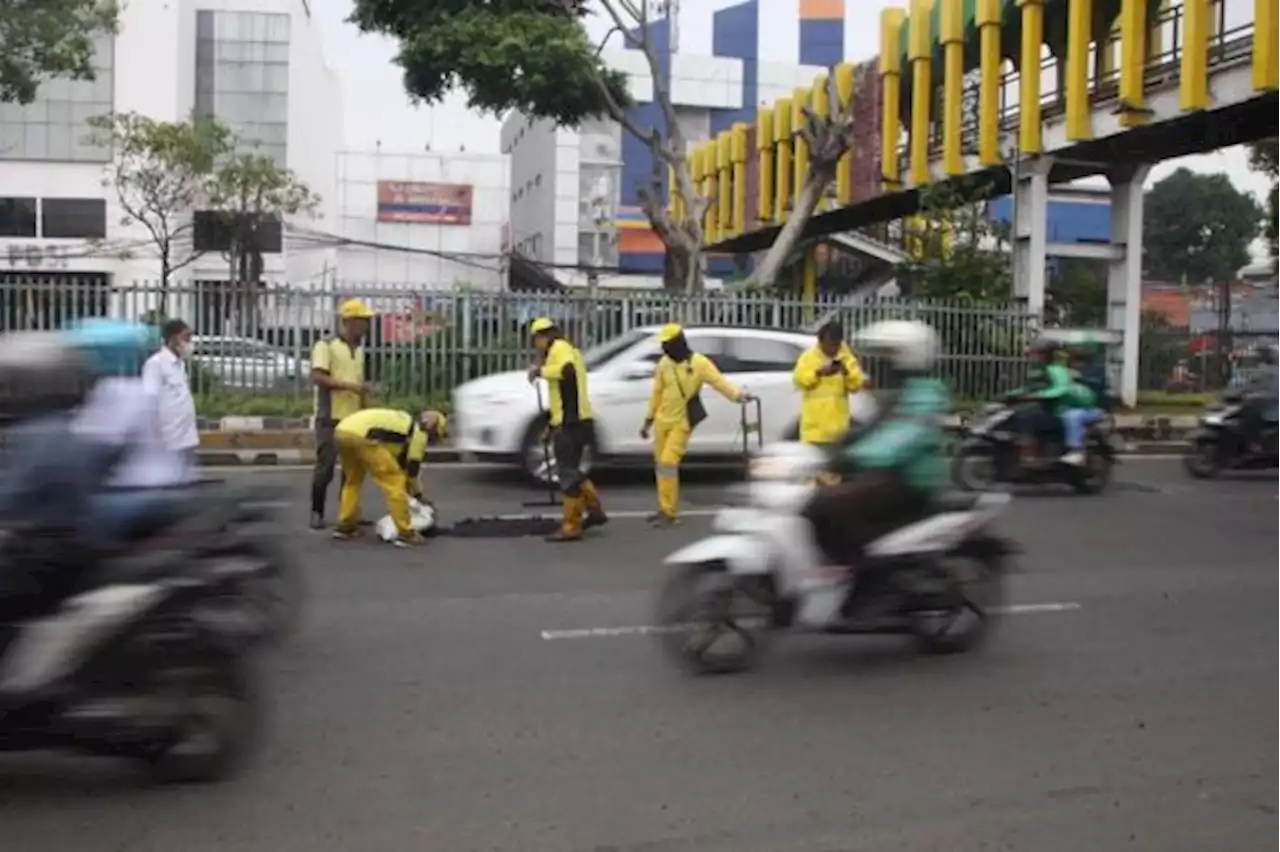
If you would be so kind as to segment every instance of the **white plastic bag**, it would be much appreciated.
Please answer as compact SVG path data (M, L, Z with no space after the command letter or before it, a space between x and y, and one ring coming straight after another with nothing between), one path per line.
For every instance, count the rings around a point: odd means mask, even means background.
M429 532L435 525L435 513L433 508L411 498L410 503L410 521L413 529L422 534ZM398 532L394 522L390 515L385 515L376 522L375 528L380 539L386 542L394 542L398 537Z

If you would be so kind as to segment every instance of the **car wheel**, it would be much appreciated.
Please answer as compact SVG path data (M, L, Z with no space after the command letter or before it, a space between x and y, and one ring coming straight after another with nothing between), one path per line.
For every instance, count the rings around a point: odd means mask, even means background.
M544 488L552 484L559 484L556 469L555 451L549 440L544 442L545 420L541 418L534 420L526 431L519 452L519 462L522 473L530 484ZM589 444L584 450L580 468L584 474L592 470L594 462L594 446Z

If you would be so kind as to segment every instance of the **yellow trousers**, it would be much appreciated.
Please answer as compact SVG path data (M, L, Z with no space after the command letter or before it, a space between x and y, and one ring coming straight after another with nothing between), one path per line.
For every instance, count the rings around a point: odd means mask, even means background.
M679 467L685 455L691 430L686 421L670 425L656 424L654 430L654 450L655 474L658 496L659 510L662 514L674 519L678 516L679 504Z
M338 524L340 528L354 529L361 521L361 501L362 487L367 474L383 492L389 514L400 534L408 536L412 534L407 487L407 476L392 450L377 442L352 433L345 433L339 430L335 434L339 457L345 477L340 494Z

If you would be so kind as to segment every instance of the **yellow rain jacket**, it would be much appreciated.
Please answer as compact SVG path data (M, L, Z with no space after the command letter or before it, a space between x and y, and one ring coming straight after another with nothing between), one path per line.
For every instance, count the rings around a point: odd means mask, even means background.
M736 402L741 399L742 392L725 379L713 362L707 356L694 352L687 361L678 363L664 355L658 362L654 378L652 394L648 405L647 418L660 428L669 428L681 425L688 429L687 402L699 393L704 383L709 384L718 392L729 400Z
M816 345L800 355L793 372L793 382L802 393L802 408L800 422L800 440L807 443L830 443L839 439L848 429L850 417L849 395L860 390L865 381L855 356L847 345L842 345L836 359L843 363L846 372L822 377L817 373L832 360Z
M592 420L593 415L588 393L587 369L579 350L564 339L556 339L549 347L539 375L548 382L549 406L549 425L555 427L570 423Z

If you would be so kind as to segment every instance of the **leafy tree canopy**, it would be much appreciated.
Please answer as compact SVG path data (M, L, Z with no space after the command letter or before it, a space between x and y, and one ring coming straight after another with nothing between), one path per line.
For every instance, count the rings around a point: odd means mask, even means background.
M320 198L291 170L281 166L271 157L255 153L236 155L220 165L213 176L210 188L210 195L215 207L229 214L293 215L312 212L320 204Z
M1278 218L1280 218L1280 187L1277 183L1280 146L1276 138L1255 143L1249 146L1249 159L1251 168L1271 178L1272 184L1266 205L1263 234L1268 243L1273 260L1280 252L1280 233L1278 233Z
M912 259L898 267L897 280L903 295L912 298L940 299L972 303L1003 302L1012 296L1012 278L1008 254L1002 247L1002 229L988 217L985 202L965 198L945 184L931 185L923 192L920 215L904 222L905 242Z
M1262 212L1251 195L1237 190L1225 174L1203 174L1180 168L1154 186L1146 195L1144 236L1146 273L1149 277L1170 282L1185 280L1189 283L1230 281L1250 260L1248 247L1258 232Z
M30 103L35 97L39 84L50 77L61 76L90 80L94 78L93 63L96 37L116 32L119 8L115 0L0 0L0 102Z
M499 115L512 109L572 127L587 117L607 115L609 98L624 106L629 104L625 74L607 69L581 23L586 10L575 0L490 0L481 4L464 0L356 0L350 21L363 32L392 36L401 44L395 60L403 70L406 90L415 100L435 104L454 87L467 92L469 107Z

